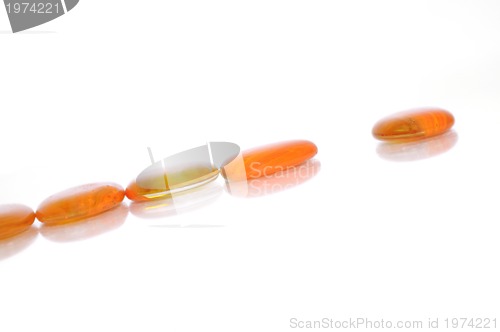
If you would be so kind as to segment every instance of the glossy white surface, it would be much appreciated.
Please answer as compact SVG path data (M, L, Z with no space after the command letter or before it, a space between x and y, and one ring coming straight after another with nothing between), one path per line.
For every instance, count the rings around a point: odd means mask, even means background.
M376 320L424 320L440 317L498 317L499 279L498 259L500 160L498 151L500 116L500 1L255 1L244 4L232 1L83 1L65 17L21 35L0 34L2 72L0 81L2 125L2 154L0 203L23 203L35 208L45 197L66 188L89 182L114 181L124 186L150 163L147 147L151 147L158 159L212 141L232 141L245 149L286 139L309 139L319 146L317 175L284 191L252 198L229 195L221 178L202 194L146 215L141 207L123 207L84 224L58 229L40 228L0 244L0 331L289 331L291 317L303 320L365 318ZM371 136L371 126L382 117L401 110L427 105L448 108L456 117L454 132L428 142L401 147L382 147ZM0 30L8 31L7 17L0 16Z

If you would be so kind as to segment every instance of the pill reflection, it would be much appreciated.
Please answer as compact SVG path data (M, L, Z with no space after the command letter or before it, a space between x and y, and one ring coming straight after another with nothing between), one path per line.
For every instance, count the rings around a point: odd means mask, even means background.
M321 163L317 159L312 159L302 164L281 172L276 173L272 175L246 181L226 182L226 191L233 196L250 198L251 197L259 197L280 192L286 190L293 188L315 177L321 168Z
M49 225L43 224L39 232L46 238L55 242L70 242L88 239L117 229L122 226L126 219L128 214L128 206L124 203L122 203L115 208L100 215L69 224L57 225Z
M135 216L140 218L149 219L164 218L196 210L212 203L219 198L223 190L222 186L218 183L212 182L202 186L171 195L171 197L163 200L144 202L134 202L130 204L130 212Z
M420 141L396 144L392 143L380 143L377 148L377 154L383 159L396 162L409 162L431 158L445 153L452 149L456 144L458 140L458 134L454 131L449 131L447 133Z
M34 243L38 235L38 228L35 226L31 226L30 228L23 232L13 237L1 240L0 241L0 261L11 257L23 251L27 248Z

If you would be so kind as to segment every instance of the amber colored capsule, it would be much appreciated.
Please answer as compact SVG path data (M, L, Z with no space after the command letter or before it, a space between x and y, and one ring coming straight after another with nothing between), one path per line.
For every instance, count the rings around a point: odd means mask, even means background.
M222 174L226 179L247 180L254 179L271 175L277 172L283 171L301 164L314 157L318 151L317 147L313 142L302 140L288 141L260 147L243 152L241 157L234 160L223 168Z
M445 110L436 108L420 108L397 113L382 119L376 123L372 130L373 136L377 139L387 141L408 141L430 137L442 134L447 131L453 126L455 121L453 115L449 112Z
M49 225L63 224L76 221L97 215L113 208L119 205L123 201L125 194L123 189L120 185L112 183L96 183L79 186L69 189L49 197L41 203L36 213L36 219Z
M0 239L4 239L16 235L25 231L32 225L35 219L35 214L32 209L26 206L17 204L11 204L7 205L0 205Z

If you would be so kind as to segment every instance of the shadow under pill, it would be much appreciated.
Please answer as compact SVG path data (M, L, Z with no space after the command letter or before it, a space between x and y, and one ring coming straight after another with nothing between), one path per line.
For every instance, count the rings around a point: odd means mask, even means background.
M291 189L302 184L316 176L319 172L321 168L320 160L312 159L300 165L290 168L287 170L263 177L246 181L232 182L226 182L226 191L233 196L249 198L260 197L281 192L287 190Z
M38 235L38 228L32 225L29 229L13 237L1 240L0 241L0 261L4 260L18 254L23 251L34 243Z
M404 143L396 143L384 142L379 144L376 151L379 157L386 160L396 162L411 162L431 158L445 153L451 150L456 144L458 140L458 134L453 130L441 135L429 138L423 140Z
M129 210L127 204L122 203L118 207L99 215L76 222L62 225L42 225L40 232L44 238L54 242L69 242L85 240L117 229L123 225L128 215Z

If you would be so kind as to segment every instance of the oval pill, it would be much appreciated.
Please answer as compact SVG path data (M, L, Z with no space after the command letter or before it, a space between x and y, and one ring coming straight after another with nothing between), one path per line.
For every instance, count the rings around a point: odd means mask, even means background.
M445 110L437 108L420 108L397 113L382 119L374 125L372 132L373 136L377 139L385 141L407 141L420 139L434 136L442 134L447 131L453 126L455 121L453 115L449 112Z
M232 160L239 152L239 147L233 143L221 142L212 142L212 143L187 150L170 156L152 164L141 172L134 181L127 186L126 195L130 200L138 202L165 199L170 198L175 194L180 194L194 188L202 186L214 180L218 177L219 173L218 165L225 165L227 159Z
M227 165L222 170L222 174L226 179L249 180L271 175L277 172L283 171L301 164L312 158L317 154L318 150L317 146L312 142L304 140L296 140L277 143L248 150L242 153L241 159L236 159Z
M35 215L34 211L30 208L26 206L18 204L10 204L6 205L0 205L0 239L8 238L14 236L23 232L30 228L33 223L35 219Z
M175 193L186 192L190 189L201 186L217 179L219 174L219 170L204 166L196 167L192 166L176 172L169 172L159 169L148 174L144 174L129 184L126 189L126 195L128 199L136 202L140 202L170 198Z
M120 185L113 183L94 183L71 188L51 196L41 203L36 213L36 218L40 221L46 224L63 224L80 220L100 214L117 206L123 201L125 194L124 190Z

